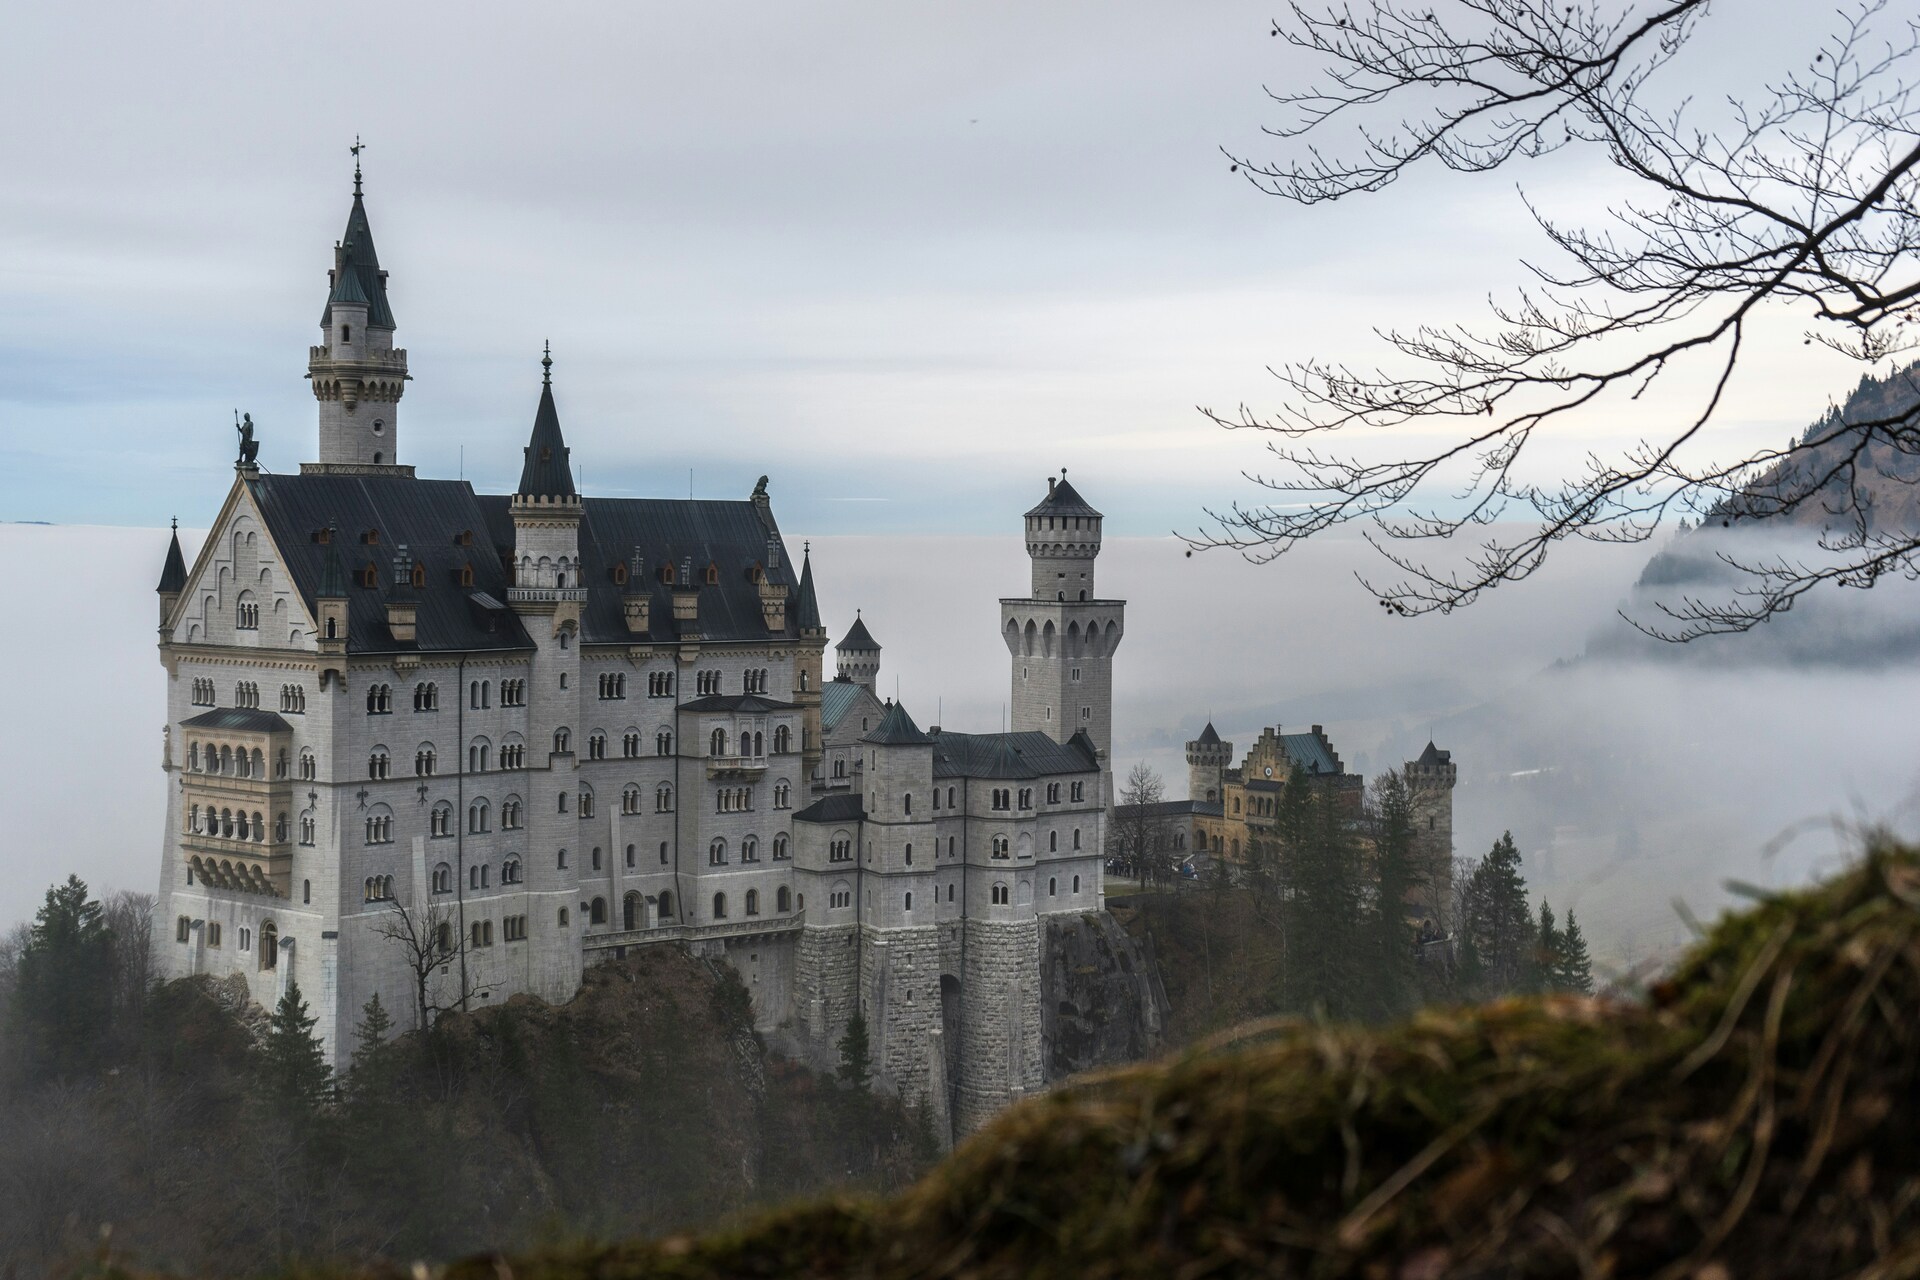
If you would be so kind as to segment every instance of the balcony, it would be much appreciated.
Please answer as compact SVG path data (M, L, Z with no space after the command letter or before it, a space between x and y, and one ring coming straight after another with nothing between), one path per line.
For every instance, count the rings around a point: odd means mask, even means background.
M527 587L514 586L507 589L508 600L510 604L562 603L583 602L587 599L587 590L583 588Z
M292 842L260 842L189 833L182 837L183 856L198 882L214 888L280 898L290 897L293 850Z
M707 772L709 778L732 776L758 777L764 774L768 766L768 758L764 756L710 756L706 758Z

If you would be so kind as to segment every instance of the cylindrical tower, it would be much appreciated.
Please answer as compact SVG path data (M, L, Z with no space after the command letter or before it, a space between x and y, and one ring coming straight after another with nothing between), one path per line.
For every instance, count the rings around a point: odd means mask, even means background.
M1222 801L1224 773L1230 767L1234 744L1221 739L1210 721L1199 737L1186 743L1186 758L1189 765L1189 800L1217 804Z
M856 622L836 648L837 658L837 675L862 686L870 693L875 692L880 663L881 647L865 626L857 611Z

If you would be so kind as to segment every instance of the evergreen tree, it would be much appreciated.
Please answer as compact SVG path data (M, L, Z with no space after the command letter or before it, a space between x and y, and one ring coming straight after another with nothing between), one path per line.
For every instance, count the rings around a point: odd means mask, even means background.
M1560 990L1589 995L1593 989L1590 959L1586 942L1573 911L1569 909L1566 925L1560 937L1560 950L1557 957L1556 983Z
M1528 983L1529 988L1553 992L1562 990L1560 983L1560 963L1563 947L1563 937L1549 903L1543 900L1539 916L1538 934L1531 974Z
M325 1103L332 1077L319 1039L312 1033L318 1019L309 1013L296 982L289 981L287 990L278 1003L260 1045L260 1085L271 1100L298 1113L312 1113Z
M43 1076L76 1074L98 1062L105 1046L112 1010L113 980L113 941L100 903L89 898L86 884L71 874L64 884L50 887L18 959L9 1022L32 1070Z
M1368 965L1366 1003L1372 1015L1387 1020L1407 1012L1416 1001L1416 912L1414 898L1425 879L1417 859L1412 791L1401 771L1389 771L1376 782L1371 817L1375 849L1374 894L1366 920Z
M1302 767L1293 767L1286 791L1300 795L1288 820L1305 828L1286 849L1288 962L1285 978L1287 1003L1294 1009L1344 1019L1358 1013L1360 943L1361 877L1353 834L1336 793L1312 784Z
M349 1085L356 1094L366 1094L380 1089L391 1073L388 1069L390 1039L393 1022L377 990L363 1007L361 1020L356 1024L355 1033L356 1046L351 1059Z
M1537 932L1528 904L1518 851L1507 831L1474 869L1468 894L1469 912L1462 929L1473 960L1478 990L1469 990L1470 995L1496 996L1526 989Z
M863 1013L857 1009L848 1022L845 1032L837 1045L841 1058L838 1070L839 1078L857 1092L863 1094L869 1091L871 1072L871 1053L868 1029Z

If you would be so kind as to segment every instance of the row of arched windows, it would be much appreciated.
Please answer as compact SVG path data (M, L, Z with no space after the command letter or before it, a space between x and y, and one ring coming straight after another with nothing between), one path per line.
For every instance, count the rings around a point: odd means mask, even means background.
M191 806L186 817L186 833L224 839L263 842L267 839L267 823L262 813L207 806L204 810L197 804ZM282 812L274 821L275 842L285 842L288 836L288 817Z
M280 709L282 713L293 714L303 714L306 708L306 699L304 687L296 684L285 684L280 689Z
M366 698L366 710L369 715L390 714L392 710L392 699L391 686L385 683L375 683L368 686Z
M604 700L624 699L626 695L626 677L624 673L601 673L598 678L599 688L599 697Z

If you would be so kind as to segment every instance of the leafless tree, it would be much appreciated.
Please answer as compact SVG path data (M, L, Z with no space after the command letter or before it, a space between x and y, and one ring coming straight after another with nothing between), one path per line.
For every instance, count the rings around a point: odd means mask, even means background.
M1286 145L1276 161L1228 156L1259 190L1307 206L1380 190L1421 164L1477 174L1572 148L1596 151L1631 193L1586 227L1554 219L1527 203L1552 256L1484 328L1437 324L1382 332L1396 368L1367 371L1315 360L1276 369L1289 394L1278 413L1203 411L1224 427L1270 433L1277 469L1247 477L1287 500L1209 511L1213 526L1189 540L1267 560L1328 529L1356 522L1392 567L1386 580L1362 583L1397 615L1448 611L1534 572L1559 540L1642 541L1668 516L1694 512L1720 523L1791 516L1822 531L1803 557L1722 558L1747 573L1729 599L1675 601L1645 630L1671 640L1749 629L1824 584L1867 587L1889 574L1920 576L1920 529L1878 527L1872 515L1874 489L1915 480L1920 411L1905 397L1883 413L1830 420L1787 445L1716 458L1714 434L1729 384L1763 324L1781 318L1815 341L1870 364L1911 347L1920 289L1915 250L1920 243L1920 117L1906 73L1920 39L1920 24L1904 7L1868 0L1838 15L1818 3L1794 7L1788 20L1805 25L1805 68L1707 109L1691 101L1701 53L1755 19L1738 4L1710 12L1707 0L1368 0L1311 10L1297 1L1271 32L1324 64L1321 82L1272 95L1286 117L1266 132ZM1635 446L1589 456L1577 473L1542 484L1532 471L1547 439L1594 409L1631 404L1658 423ZM1351 441L1366 429L1411 427L1433 444L1412 457L1383 456ZM1437 543L1470 546L1456 559Z
M1117 851L1134 869L1143 886L1172 881L1178 853L1173 847L1174 819L1160 810L1165 801L1164 780L1145 762L1133 766L1120 790L1120 805L1128 810L1116 816Z
M112 938L113 1006L118 1020L137 1017L144 1007L148 989L153 982L152 957L153 914L157 900L153 894L122 890L109 894L104 904L104 916Z
M390 902L390 910L374 927L374 933L395 943L403 954L413 989L417 1030L427 1030L441 1013L466 1007L471 1000L492 986L479 983L473 976L468 960L469 941L452 906L434 902L410 908L397 899Z

